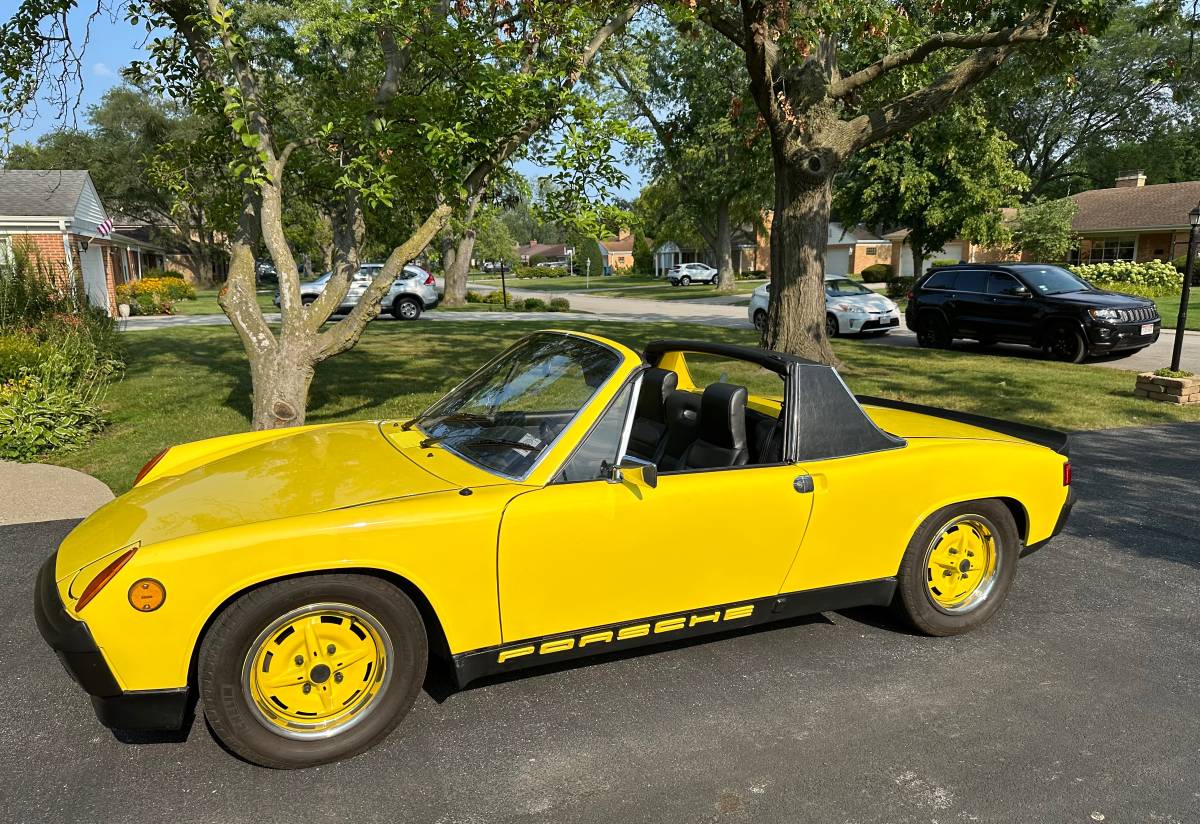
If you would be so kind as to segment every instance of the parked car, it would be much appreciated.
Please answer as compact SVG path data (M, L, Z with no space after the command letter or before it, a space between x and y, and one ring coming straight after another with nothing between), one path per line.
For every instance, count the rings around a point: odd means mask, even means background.
M685 263L675 267L668 272L667 278L672 286L687 286L694 282L703 283L717 284L719 279L719 273L717 269L703 263Z
M432 274L415 265L408 265L394 282L381 301L381 308L401 320L417 320L424 310L435 308L441 300ZM356 306L368 286L384 265L379 263L363 264L352 279L345 297L333 314L346 314ZM332 276L332 272L327 272L315 280L301 284L301 300L306 305L315 301L323 292ZM280 306L280 297L277 291L273 303Z
M826 276L825 281L826 331L829 337L835 337L841 334L884 334L899 326L900 315L898 305L886 296L880 295L852 280L841 276ZM770 283L757 287L752 293L748 311L749 319L759 331L764 331L768 315Z
M1068 441L1062 433L894 401L853 397L833 367L757 348L698 341L659 341L640 354L612 340L581 333L539 331L518 341L412 420L328 424L230 435L166 449L142 468L132 489L79 523L41 569L35 591L39 632L92 699L101 723L114 728L181 729L197 697L211 729L230 751L260 765L296 769L348 757L377 745L405 717L422 687L430 655L443 656L458 686L492 674L860 605L893 605L922 634L951 635L977 628L996 614L1013 584L1018 558L1046 544L1062 528L1071 507ZM919 478L921 482L894 484L880 496L878 478ZM726 382L727 372L763 389ZM869 540L855 540L856 525L868 529Z
M971 339L987 345L1000 341L1038 346L1056 360L1077 363L1089 355L1130 354L1156 342L1161 331L1161 318L1153 301L1130 295L1098 289L1063 267L1036 263L1007 263L999 264L964 264L935 268L919 279L910 292L906 313L907 325L916 332L921 346L947 348L956 339Z

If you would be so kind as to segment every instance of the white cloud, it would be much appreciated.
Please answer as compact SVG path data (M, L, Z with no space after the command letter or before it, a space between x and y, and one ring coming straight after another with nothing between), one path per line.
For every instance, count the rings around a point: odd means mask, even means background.
M116 78L118 73L102 62L98 62L93 67L92 72L94 76L105 78Z

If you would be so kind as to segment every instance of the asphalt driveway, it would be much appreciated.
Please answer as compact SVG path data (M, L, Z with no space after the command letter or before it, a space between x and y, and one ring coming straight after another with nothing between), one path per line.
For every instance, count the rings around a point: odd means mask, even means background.
M297 773L270 772L242 763L220 749L200 721L183 742L122 742L97 724L89 705L36 635L30 605L35 568L72 524L61 522L0 527L7 570L0 582L0 653L6 698L0 726L5 752L0 769L2 820L17 822L456 822L538 821L639 822L1185 822L1200 819L1200 449L1200 424L1083 434L1074 441L1073 460L1080 502L1064 536L1021 563L1011 599L994 622L974 635L932 640L908 634L874 610L828 614L778 627L485 685L452 695L435 676L409 718L380 748L348 762ZM881 479L862 495L863 521L847 525L847 553L870 540L870 500L902 479Z

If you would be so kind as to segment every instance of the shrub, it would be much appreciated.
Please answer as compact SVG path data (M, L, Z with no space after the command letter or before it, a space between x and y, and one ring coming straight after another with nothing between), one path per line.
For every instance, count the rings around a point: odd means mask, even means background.
M915 281L914 277L901 276L895 277L887 281L887 295L893 299L906 297L908 293L912 288Z
M185 275L177 271L154 267L143 270L142 275L142 280L151 279L161 279L165 278L183 280L185 279Z
M19 377L22 371L35 369L52 355L54 350L49 346L39 342L30 335L13 332L0 335L0 383Z
M888 264L878 263L867 266L861 272L862 281L866 282L886 282L891 279L893 272L892 266Z
M937 258L930 263L931 267L938 267L955 265L959 262L957 259L945 258Z
M753 269L751 270L744 270L736 273L735 279L740 280L763 279L767 277L767 275L764 270Z
M1180 274L1173 265L1154 260L1153 262L1137 263L1126 261L1076 265L1069 267L1079 276L1103 288L1134 293L1149 297L1170 295L1178 292L1181 286Z
M548 307L546 302L539 298L531 297L524 300L524 303L520 310L527 311L547 311Z
M159 314L172 314L174 301L195 299L196 295L195 287L178 277L146 277L117 286L116 295L118 303L130 304L132 314L138 315Z
M99 405L101 392L100 383L78 381L74 374L74 368L61 353L56 353L33 369L23 368L20 375L0 383L0 459L30 461L47 452L74 449L84 443L104 425Z
M1157 370L1153 373L1155 376L1173 378L1187 378L1192 377L1195 375L1189 371L1179 370L1174 370L1165 367Z
M570 311L570 305L568 299L561 297L555 297L550 300L548 306L548 311L555 312L565 312Z

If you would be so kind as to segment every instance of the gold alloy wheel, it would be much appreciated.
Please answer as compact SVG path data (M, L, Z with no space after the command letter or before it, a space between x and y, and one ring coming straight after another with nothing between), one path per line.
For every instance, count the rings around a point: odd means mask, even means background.
M299 739L329 738L361 722L380 702L380 696L391 680L392 645L385 629L373 616L358 607L337 603L319 603L296 608L272 622L251 645L243 665L242 682L244 694L259 721L269 730L284 737Z
M945 613L956 614L970 611L990 595L998 576L999 559L994 526L980 515L964 515L955 518L940 529L926 550L927 592L934 606Z

